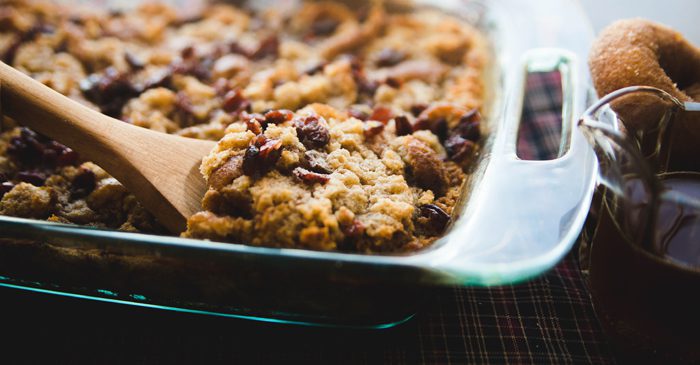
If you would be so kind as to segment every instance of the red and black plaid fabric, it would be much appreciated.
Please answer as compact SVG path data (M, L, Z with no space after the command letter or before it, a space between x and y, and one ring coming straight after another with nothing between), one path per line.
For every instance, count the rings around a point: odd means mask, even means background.
M574 255L570 255L552 270L536 279L519 285L488 288L438 288L423 309L411 321L396 328L382 331L349 331L288 327L219 318L183 314L49 296L0 288L1 321L5 338L0 356L10 360L2 363L34 363L49 356L51 363L193 363L197 364L230 363L415 364L606 364L615 362L602 333ZM556 157L561 120L560 110L561 100L559 74L534 74L529 78L520 141L519 153L522 158L543 159ZM22 349L29 344L35 351L11 351Z

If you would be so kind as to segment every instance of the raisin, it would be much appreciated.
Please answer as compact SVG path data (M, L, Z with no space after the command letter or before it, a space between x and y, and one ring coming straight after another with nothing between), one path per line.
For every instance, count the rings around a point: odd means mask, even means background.
M16 174L16 178L21 181L29 183L36 186L43 186L47 176L45 173L38 171L22 171Z
M27 128L22 127L20 135L12 138L7 150L8 155L16 162L25 167L35 168L41 166L51 169L60 166L73 165L78 161L79 157L77 153L71 149L57 142L51 140Z
M331 179L328 175L310 171L301 167L298 167L293 170L293 174L296 178L305 183L311 185L318 183L323 184L327 183Z
M402 62L407 58L406 54L400 51L390 48L385 48L378 52L376 59L376 65L379 67L390 67Z
M463 138L471 141L476 142L481 138L480 127L480 123L481 117L479 113L475 108L461 116L458 125L454 128L453 133Z
M401 136L408 135L413 133L413 127L409 120L406 116L398 116L394 118L395 123L396 133L397 136Z
M81 168L74 178L72 182L72 186L71 188L73 197L83 197L88 195L95 189L96 185L96 177L93 171L89 169L85 168Z
M340 23L337 20L329 18L323 18L321 19L317 19L311 23L311 31L313 35L318 36L326 36L334 33Z
M442 233L450 221L451 217L446 212L436 205L432 204L426 204L419 207L419 213L420 217L426 218L426 223L428 230L436 234Z
M244 173L249 176L253 176L257 174L262 175L271 169L280 157L281 153L282 142L278 140L266 138L262 133L254 138L251 144L246 151L243 158L242 168Z
M262 59L268 57L277 57L278 53L279 43L279 38L275 35L271 35L260 42L258 49L251 54L250 58L257 60Z
M385 124L381 122L377 121L368 121L364 123L363 128L363 132L366 138L369 138L375 136L379 134L384 130Z
M446 140L444 145L447 152L449 158L455 161L460 162L465 161L470 158L475 150L475 145L473 141L469 140L457 135L454 135Z
M422 117L418 118L413 126L414 131L417 130L429 130L438 137L440 141L444 141L447 137L448 131L448 127L447 120L444 118L431 119Z
M424 110L428 108L428 106L427 104L419 103L417 104L413 104L410 108L412 114L416 117L418 117Z
M383 106L376 106L373 110L372 114L370 115L369 120L373 120L383 122L381 123L386 123L394 117L392 112L391 109Z
M244 174L249 176L253 176L256 172L259 167L256 163L258 159L259 152L259 148L253 145L251 145L246 149L243 160L242 167Z
M127 74L121 73L116 69L112 67L108 67L102 74L92 74L80 82L80 88L84 96L89 100L97 105L104 114L114 117L119 117L123 107L130 99L139 95L141 91L131 83Z
M321 117L313 115L304 118L295 120L294 124L296 128L298 138L308 149L322 148L330 141L330 134L327 128L322 124L326 121Z
M327 161L325 154L316 150L310 150L305 152L305 167L312 171L324 174L331 174L332 170Z
M280 124L292 120L293 116L292 112L288 110L281 109L279 110L271 110L265 113L264 114L264 120L266 124Z

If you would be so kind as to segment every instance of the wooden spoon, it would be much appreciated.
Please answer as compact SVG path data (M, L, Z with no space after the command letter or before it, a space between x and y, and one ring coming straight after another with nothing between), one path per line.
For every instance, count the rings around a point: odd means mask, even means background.
M96 163L119 181L167 228L174 233L181 233L186 227L186 219L200 209L200 202L206 190L206 184L199 170L202 159L215 146L214 142L169 135L134 126L102 114L68 98L0 61L0 112L44 135L71 147L85 159Z

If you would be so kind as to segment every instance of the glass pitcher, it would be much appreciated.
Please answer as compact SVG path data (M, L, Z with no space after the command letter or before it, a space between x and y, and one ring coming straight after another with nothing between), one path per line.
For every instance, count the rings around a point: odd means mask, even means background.
M596 311L607 334L623 358L631 363L676 363L700 361L700 229L700 133L700 103L681 102L662 90L639 86L622 89L610 94L588 109L579 123L579 127L593 148L599 160L600 200L596 211L597 223L582 263L589 271L590 289Z

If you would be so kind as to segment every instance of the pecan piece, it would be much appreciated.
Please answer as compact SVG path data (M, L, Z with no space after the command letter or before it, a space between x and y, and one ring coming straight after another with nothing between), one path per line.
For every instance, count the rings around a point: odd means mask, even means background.
M243 174L243 156L239 155L236 155L231 157L221 166L212 172L208 179L208 185L213 188L219 190L221 189Z
M438 196L444 195L448 183L446 171L442 161L433 150L424 143L416 138L408 137L405 159L407 163L407 168L415 183L420 188L432 190Z
M316 172L310 171L302 167L298 167L293 170L293 174L296 178L305 183L311 185L318 183L323 184L327 183L331 178L326 174L321 174Z
M325 126L325 120L321 117L312 115L304 118L295 120L294 124L297 132L297 135L300 140L307 148L311 149L322 148L330 141L330 134L328 130Z

